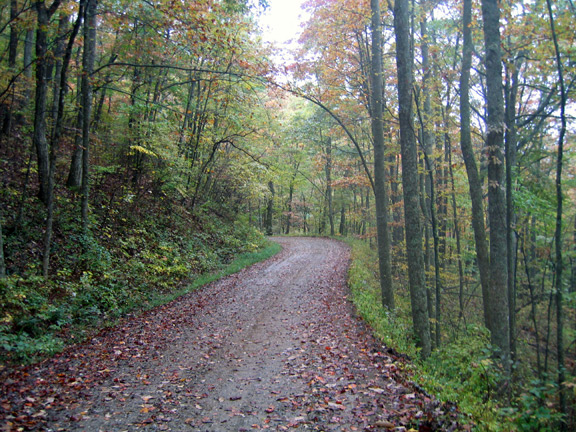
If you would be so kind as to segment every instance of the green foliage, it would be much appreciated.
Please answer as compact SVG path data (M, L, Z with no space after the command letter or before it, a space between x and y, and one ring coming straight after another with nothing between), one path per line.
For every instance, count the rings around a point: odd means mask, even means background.
M351 260L348 276L348 281L352 294L353 301L361 315L372 328L377 336L389 347L411 356L417 356L417 349L412 334L409 318L403 315L403 311L407 310L406 297L398 296L397 302L403 305L395 311L385 311L382 305L377 266L378 261L374 250L372 250L367 242L358 240L347 240L352 247Z
M48 280L38 276L12 275L0 281L0 356L9 361L27 362L36 360L42 356L54 354L64 346L63 335L77 334L80 338L85 331L97 328L129 312L162 304L205 283L239 270L243 267L276 253L280 247L266 244L262 234L242 220L234 221L223 220L210 210L201 211L193 223L159 221L154 212L132 223L130 213L116 212L116 236L107 228L87 235L79 234L79 224L65 214L61 214L62 228L71 232L58 242L59 270ZM95 224L104 215L95 214Z
M501 370L493 360L488 330L478 325L471 325L437 350L425 362L418 359L416 346L412 337L409 304L406 293L401 290L396 290L397 308L394 312L385 311L381 304L378 279L376 251L371 249L365 241L349 240L352 250L352 260L349 270L348 279L352 294L352 299L360 316L370 325L377 336L390 348L409 355L414 361L405 367L412 372L414 381L441 399L457 403L460 409L469 415L480 431L554 431L560 417L552 403L557 392L556 383L549 381L518 382L519 386L524 389L518 398L510 402L502 398L497 384L502 381Z
M481 326L469 326L460 336L446 344L440 349L433 352L429 359L423 363L420 380L426 387L431 389L443 399L457 402L460 408L471 415L477 423L487 430L501 430L497 427L506 423L499 415L498 410L499 393L498 384L502 377L501 371L493 360L489 340L489 334L487 329ZM507 430L507 425L502 430Z
M64 346L64 342L59 338L51 334L45 334L38 337L33 337L25 333L8 333L0 332L0 347L10 355L16 357L25 362L33 362L45 356L53 355L61 351Z
M513 408L509 408L502 410L502 415L512 418L515 425L515 429L519 432L555 432L562 417L549 401L554 400L558 390L557 383L552 381L534 380L526 386L527 390L521 394Z
M27 361L35 360L39 356L53 354L62 348L63 342L52 333L68 323L69 319L63 308L55 306L48 301L50 294L55 288L53 284L43 283L43 279L36 277L26 279L16 276L0 279L0 352L4 351L9 355Z

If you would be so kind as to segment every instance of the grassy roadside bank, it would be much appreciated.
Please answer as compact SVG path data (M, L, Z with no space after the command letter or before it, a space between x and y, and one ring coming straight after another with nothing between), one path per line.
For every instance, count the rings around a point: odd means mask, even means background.
M396 282L395 291L397 309L393 312L383 310L378 275L378 262L376 253L367 243L360 240L346 239L351 248L351 263L348 276L348 281L357 313L366 321L383 344L410 357L404 366L413 381L441 400L456 403L469 419L471 427L479 431L507 432L512 431L556 431L558 415L552 408L542 402L554 392L553 385L525 380L516 382L513 396L509 398L499 396L500 371L492 360L488 332L483 326L477 323L451 330L449 336L445 335L443 345L424 361L419 358L412 331L409 294L406 287Z
M4 365L32 363L55 354L71 343L80 342L97 330L112 325L127 314L147 310L167 303L208 283L239 271L243 268L272 256L281 250L281 246L268 241L257 231L244 224L236 224L231 230L205 223L202 232L191 233L188 239L142 229L114 245L104 246L93 239L81 239L85 250L82 267L84 271L64 273L48 280L37 276L14 275L0 280L0 368Z

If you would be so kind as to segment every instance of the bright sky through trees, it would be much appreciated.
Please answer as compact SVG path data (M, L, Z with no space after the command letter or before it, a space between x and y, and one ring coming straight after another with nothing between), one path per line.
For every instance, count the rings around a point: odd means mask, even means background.
M302 17L305 13L301 8L302 0L269 0L270 7L261 18L261 23L263 30L263 37L268 42L274 43L280 46L293 39L293 43L301 31L300 23L306 19Z

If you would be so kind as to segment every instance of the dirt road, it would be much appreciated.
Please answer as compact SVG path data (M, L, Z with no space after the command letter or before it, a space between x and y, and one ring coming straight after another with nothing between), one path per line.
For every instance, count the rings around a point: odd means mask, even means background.
M0 414L5 430L132 431L140 430L203 431L293 430L356 431L377 429L384 430L454 430L457 426L450 420L445 408L430 398L404 385L394 357L384 353L352 312L345 280L349 254L345 244L327 239L277 238L285 249L275 257L184 297L170 304L126 321L117 327L102 332L90 341L41 364L15 371L0 386Z

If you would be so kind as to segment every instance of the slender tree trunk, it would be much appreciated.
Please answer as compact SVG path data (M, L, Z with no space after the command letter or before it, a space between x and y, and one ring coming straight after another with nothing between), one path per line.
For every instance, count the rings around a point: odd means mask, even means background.
M430 211L432 230L433 244L434 270L435 304L434 308L435 312L435 328L434 332L435 338L435 348L439 347L441 343L441 296L442 288L440 270L439 243L438 225L436 207L436 197L433 172L435 171L430 166L430 158L425 155L427 162L427 169L430 186L429 193L430 191Z
M10 0L10 31L8 51L8 64L10 68L15 68L16 64L18 50L19 34L20 30L18 20L17 22L18 14L18 0Z
M456 240L457 256L459 280L459 318L463 320L464 318L464 275L462 257L461 237L460 232L456 198L456 194L454 176L451 157L452 153L452 147L450 141L449 135L445 133L445 140L447 149L449 172L450 176L452 209L454 225L454 229Z
M376 224L378 240L378 249L381 293L382 293L382 303L384 307L391 310L395 308L394 292L392 282L390 248L390 236L388 224L389 216L389 200L386 180L383 116L383 81L382 36L380 4L379 0L371 0L372 51L371 66L371 87L370 91L371 111L371 124L373 140L374 160L374 190L376 206Z
M273 235L273 208L275 192L274 185L273 181L268 181L268 185L270 192L270 196L267 202L266 220L265 225L266 230L266 234L270 236Z
M51 163L55 157L54 149L50 152L47 136L46 117L48 85L47 80L48 54L48 31L51 17L59 5L59 0L55 0L51 7L47 8L44 2L35 2L35 7L37 14L36 47L37 62L36 67L36 86L33 141L37 151L39 182L39 197L46 206L47 211L42 266L44 278L48 277L53 218L53 209L54 195L53 191L54 167Z
M510 322L507 291L508 269L506 217L505 178L504 136L505 125L502 74L501 45L500 30L500 13L498 0L482 0L482 12L484 32L487 99L487 135L485 143L488 159L488 204L490 231L490 282L488 296L484 301L488 309L489 318L488 327L491 332L491 342L497 349L506 377L510 376L511 369L510 360Z
M421 119L422 133L422 138L425 162L425 171L427 175L425 180L428 184L426 189L429 194L429 198L428 203L432 232L434 265L435 311L435 328L434 332L435 340L435 347L439 347L441 343L441 279L440 272L439 239L437 211L437 199L435 179L437 171L433 153L434 139L434 135L431 130L433 114L429 85L430 72L428 39L427 24L425 20L421 21L422 51L422 58L423 78L422 83L424 99L424 115Z
M291 225L292 213L293 209L292 206L294 189L294 185L291 183L289 186L289 196L287 206L287 217L285 234L287 235L290 234Z
M558 144L556 170L556 197L557 201L555 237L555 276L557 332L557 348L558 370L557 380L559 391L560 412L563 416L560 422L560 430L565 432L568 428L566 386L566 371L564 345L564 309L563 262L562 247L563 203L562 180L564 143L567 125L566 112L567 97L561 55L556 33L554 15L552 9L551 0L546 0L550 25L550 29L555 49L555 57L560 87L560 113L561 127L558 139Z
M6 275L5 257L4 253L3 232L2 233L3 227L2 215L0 212L0 278L4 278Z
M308 212L306 202L306 197L303 193L302 196L303 208L302 212L303 220L303 230L304 234L307 234L308 230L307 218Z
M512 72L506 74L507 78L505 89L505 110L506 126L505 141L506 163L506 219L507 241L508 271L508 299L510 322L510 340L511 358L513 362L516 360L516 279L517 241L515 230L516 221L517 219L514 208L514 192L513 188L514 172L516 165L517 142L516 109L516 105L518 89L518 77L521 64L521 60L518 60L513 63Z
M472 145L470 123L471 125L471 113L469 91L469 86L473 47L471 27L472 23L472 0L463 0L463 44L462 67L460 82L460 106L461 128L460 132L461 138L460 143L467 173L472 211L472 224L475 241L475 247L483 299L488 298L490 281L490 262L484 218L484 209L482 189L482 182L480 178ZM487 304L484 302L484 320L487 326L490 319Z
M67 92L67 72L72 53L74 42L80 27L81 20L79 16L74 26L65 50L63 42L59 42L57 51L56 80L54 87L54 103L57 104L53 109L53 115L54 127L52 133L50 152L50 161L48 181L48 196L46 226L45 232L43 258L43 277L48 278L49 274L55 205L54 193L57 156L63 121L65 96ZM61 19L59 29L63 38L64 29L68 23L67 19ZM80 9L80 13L82 13L84 0L81 0Z
M56 129L56 124L59 120L59 116L62 115L62 111L59 112L60 104L62 77L63 66L66 44L65 38L69 21L67 15L63 15L59 21L58 34L54 54L55 65L53 90L52 111L52 120L54 127L52 134L54 137L58 132L53 131Z
M522 239L521 250L524 261L524 268L527 280L527 284L529 289L531 310L530 315L534 329L536 358L537 362L537 370L539 379L543 373L540 349L540 338L537 318L536 303L537 301L532 280L532 273L525 250L525 235Z
M289 234L292 227L292 218L294 210L293 201L296 177L299 171L300 161L294 163L293 168L294 170L291 177L289 187L289 196L288 203L287 207L288 213L287 217L286 234Z
M49 197L49 188L48 184L49 170L49 152L47 136L46 117L47 95L47 82L46 78L47 68L48 40L47 32L50 20L50 15L43 1L35 3L37 15L36 46L36 89L35 98L34 121L33 142L36 149L38 169L39 191L39 197L44 204L48 205Z
M89 222L88 218L89 212L90 178L89 174L90 162L90 125L92 110L93 87L91 81L94 68L96 52L96 13L98 4L98 0L87 0L84 24L83 76L81 89L82 111L82 141L83 149L82 168L81 213L83 232L87 235L89 228Z
M572 272L570 276L570 293L576 292L576 215L574 218L574 230L572 234L572 258L570 258L572 265Z
M434 318L434 301L432 287L429 283L429 278L432 256L430 245L430 229L429 222L431 219L430 210L431 212L430 199L430 193L428 192L430 188L429 177L425 174L426 170L424 161L420 161L419 176L420 198L420 207L423 217L423 225L424 247L423 253L424 265L424 269L426 280L426 289L427 305L429 318ZM432 337L432 347L434 349L435 337ZM431 326L431 332L433 332L433 328Z
M329 136L326 140L326 156L325 171L327 184L326 187L326 197L328 216L330 227L330 235L335 236L334 212L333 205L333 199L332 176L332 140Z
M25 76L27 83L31 83L32 77L32 69L31 65L34 46L34 31L29 29L26 33L24 46L23 61L24 76ZM23 101L23 106L28 106L30 99L30 85L26 85L24 90Z
M391 235L392 236L391 247L401 244L404 238L403 226L401 222L403 217L400 203L401 199L399 189L399 171L400 159L399 155L390 155L388 162L390 167L389 171L390 189L390 202L392 209L391 213L394 224Z
M75 141L74 150L71 159L69 171L66 185L70 188L79 188L82 184L82 161L83 157L82 134L77 132L75 135ZM79 106L76 122L80 130L82 130L82 123L83 117L82 106Z
M20 30L17 19L18 17L18 7L17 0L10 0L10 31L8 47L8 65L11 74L15 77L16 72L16 63L18 51L19 34ZM13 113L15 108L14 99L15 91L14 84L13 82L11 91L13 102L7 107L3 121L2 128L2 134L7 135L9 134L12 126Z
M404 200L406 243L413 322L422 358L428 357L431 351L430 326L426 300L426 291L422 250L421 216L419 208L418 165L418 158L414 130L412 104L412 64L413 60L410 42L410 17L408 0L396 0L394 7L394 26L396 38L396 52L398 84L400 135L402 158L402 175L404 191Z
M79 13L71 32L67 44L64 44L64 35L68 22L68 17L60 19L59 33L61 31L61 41L58 42L56 70L56 78L54 88L54 100L53 115L54 126L51 141L52 151L54 159L51 163L51 167L55 167L55 158L56 154L55 149L59 144L63 125L65 101L65 96L67 95L68 83L68 70L72 55L74 45L82 23L82 17L84 13L85 0L80 0L79 9Z

